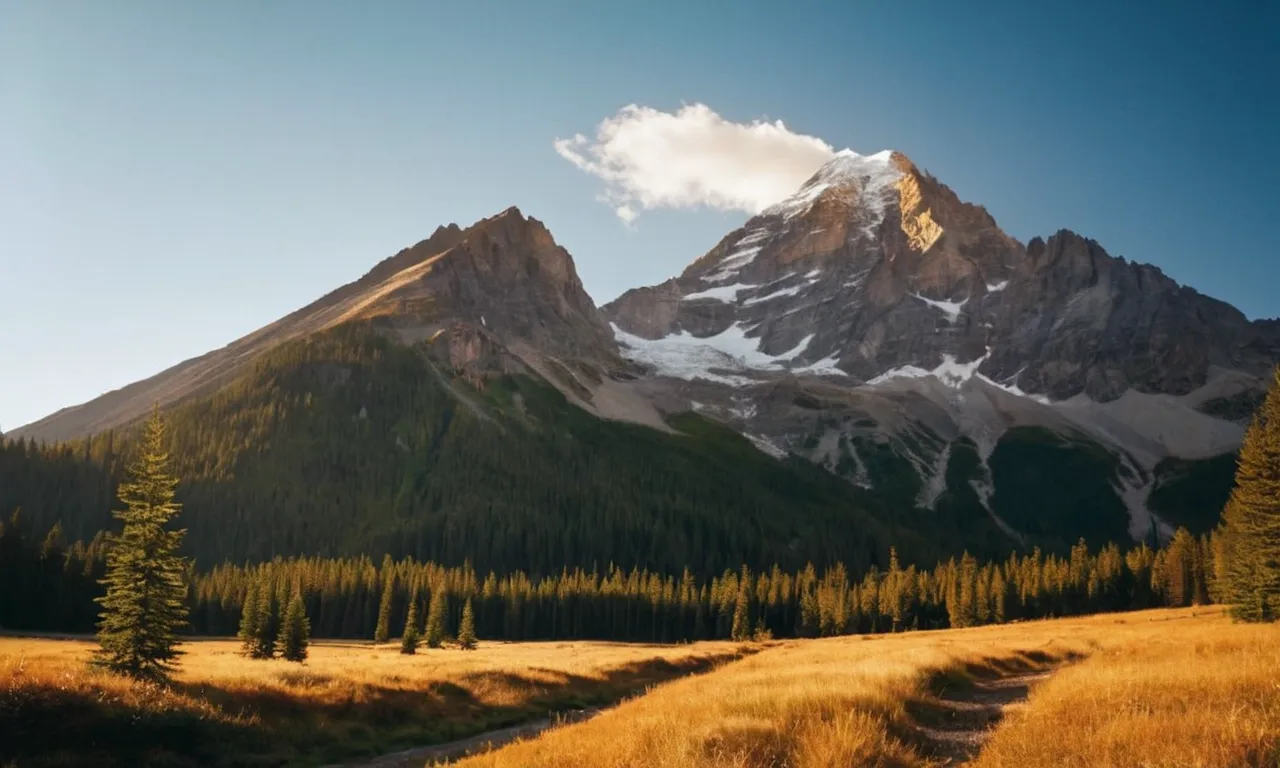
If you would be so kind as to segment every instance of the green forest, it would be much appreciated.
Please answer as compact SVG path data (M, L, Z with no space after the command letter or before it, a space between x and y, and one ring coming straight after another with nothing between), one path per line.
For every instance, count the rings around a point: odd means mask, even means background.
M313 637L382 639L401 635L412 604L421 616L437 593L445 600L445 633L456 632L466 601L474 603L476 631L480 638L511 640L586 639L664 642L769 637L809 637L969 626L1025 619L1207 603L1219 596L1222 566L1221 541L1214 535L1196 537L1181 528L1167 546L1156 551L1144 544L1124 552L1113 543L1093 552L1082 540L1064 557L1034 551L997 561L981 561L967 553L924 569L900 564L895 550L887 551L887 567L854 572L839 562L820 570L811 565L792 571L776 566L758 571L745 566L703 579L687 568L677 575L640 568L567 568L538 578L521 571L480 573L469 565L453 567L407 559L280 557L257 565L220 565L206 572L189 574L188 601L192 633L221 636L236 635L247 593L270 603L277 619L292 595L301 593ZM96 623L104 562L102 543L64 545L57 529L42 537L28 537L19 518L9 520L0 533L0 624L9 629L89 633Z

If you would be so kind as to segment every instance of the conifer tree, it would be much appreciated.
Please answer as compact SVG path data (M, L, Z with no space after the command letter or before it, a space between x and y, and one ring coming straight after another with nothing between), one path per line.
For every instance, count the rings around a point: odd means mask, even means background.
M120 534L111 535L104 584L106 594L97 600L102 607L98 637L101 648L96 661L108 669L140 678L163 679L172 671L178 652L176 632L187 625L187 562L176 553L185 531L165 528L182 507L174 501L177 479L168 474L168 455L165 449L165 428L157 407L144 426L139 454L117 491L124 508L112 514L124 524Z
M258 624L260 620L258 580L254 579L248 583L242 608L238 634L241 644L241 654L252 657L256 655L260 630Z
M472 603L468 598L464 604L459 627L457 639L460 648L464 650L474 650L477 646L477 639L474 622Z
M279 626L278 615L278 606L269 574L264 571L260 578L257 590L258 597L254 622L255 639L251 656L260 659L270 659L274 657Z
M384 558L383 570L385 574L383 582L377 622L375 629L373 640L375 644L387 643L390 635L390 618L394 588L393 576L391 570L391 558L387 554Z
M421 636L418 627L417 598L410 598L405 628L402 637L400 653L408 655L415 655Z
M426 644L429 648L440 648L443 644L446 632L445 619L446 602L443 583L438 583L432 588L428 614L424 636Z
M1246 434L1239 456L1235 485L1225 510L1222 536L1226 559L1223 592L1232 604L1232 615L1244 621L1271 621L1280 618L1280 366L1275 372L1272 386Z
M310 623L305 611L305 605L299 588L295 590L289 602L282 624L280 634L280 648L282 657L286 660L301 663L307 658L310 635Z
M745 641L751 639L751 627L749 611L749 598L746 589L742 586L737 595L731 630L731 638L736 641Z

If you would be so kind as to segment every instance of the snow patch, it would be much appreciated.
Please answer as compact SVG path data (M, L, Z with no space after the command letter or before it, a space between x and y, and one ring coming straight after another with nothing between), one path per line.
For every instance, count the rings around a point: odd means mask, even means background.
M912 293L911 295L920 300L926 304L939 310L946 314L949 322L953 324L957 321L963 307L968 302L968 298L960 302L948 301L940 301L927 298L917 293Z
M750 306L782 297L790 296L794 296L806 288L810 287L811 283L805 283L778 290L763 296L750 298L743 302L744 306Z
M792 369L792 373L799 374L831 375L840 376L847 376L849 375L838 367L838 352L808 365Z
M867 382L868 386L877 386L898 378L924 378L932 376L945 385L954 388L959 388L977 375L977 369L991 356L989 347L987 353L971 362L959 363L955 356L943 353L942 362L936 369L928 370L910 365L899 367L885 372Z
M750 298L744 302L744 306L750 306L777 298L788 296L795 296L800 292L816 284L821 273L821 269L815 269L804 275L805 283L777 290L763 296ZM786 277L772 282L780 282Z
M758 408L756 404L749 399L744 397L734 397L733 400L734 405L729 408L729 413L734 416L741 419L746 420L753 418L758 413Z
M783 363L790 361L804 352L813 338L812 334L804 338L793 348L778 355L770 355L759 350L760 339L748 337L740 323L736 322L717 335L707 337L696 337L686 331L653 340L633 335L612 324L615 338L623 348L623 355L633 361L652 366L658 374L687 380L700 379L738 386L746 386L756 382L741 375L728 375L712 372L718 370L736 372L784 370Z
M688 301L710 299L726 303L736 303L738 293L758 289L760 285L752 284L735 283L727 286L719 286L683 296L681 300Z
M787 452L773 443L767 438L757 435L747 433L743 433L746 438L759 450L776 459L782 459L787 456Z
M739 251L733 251L720 262L716 271L701 278L704 282L718 282L729 279L740 272L742 268L753 261L761 250L761 246L752 246Z
M988 293L994 293L1002 291L1008 286L1009 280L1008 279L995 283L990 283L986 284L986 289Z
M1017 386L1016 382L1022 371L1020 370L1014 376L1010 377L1007 381L1016 383L999 383L981 373L977 374L977 378L991 386L1019 397L1027 398L1045 405L1051 405L1052 401L1047 397L1043 395L1026 393Z

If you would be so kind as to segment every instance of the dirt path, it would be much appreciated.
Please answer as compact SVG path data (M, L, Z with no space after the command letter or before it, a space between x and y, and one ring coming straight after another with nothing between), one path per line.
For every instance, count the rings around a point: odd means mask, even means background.
M1051 676L1052 670L977 681L971 685L955 686L943 690L921 718L924 722L920 730L926 741L926 750L932 747L932 757L949 766L961 765L975 758L996 726L1008 711L1024 704L1033 685Z
M343 766L329 766L333 768L419 768L429 762L450 760L499 748L518 739L534 736L557 725L578 722L591 718L603 710L598 709L576 710L530 721L517 725L487 732L451 742L415 748L385 755L368 761L348 763Z

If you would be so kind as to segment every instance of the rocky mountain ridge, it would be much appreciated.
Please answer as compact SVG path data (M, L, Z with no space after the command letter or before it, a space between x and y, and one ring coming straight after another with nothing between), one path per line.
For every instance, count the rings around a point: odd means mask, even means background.
M1155 268L1111 257L1097 243L1065 230L1024 245L1002 231L987 210L966 202L899 152L864 156L840 152L792 196L747 221L679 275L657 286L634 289L598 309L580 283L571 257L542 224L513 208L464 229L452 224L378 264L368 274L245 338L148 379L17 430L16 435L52 442L128 425L157 402L166 408L212 393L242 373L267 350L345 324L366 321L401 343L421 348L463 403L497 377L518 374L545 380L592 415L671 431L670 416L692 410L728 424L772 456L799 455L906 508L931 509L959 505L990 520L1017 540L1042 522L1025 510L1065 488L1089 486L1093 496L1070 501L1110 509L1094 530L1142 537L1172 526L1147 504L1153 490L1181 480L1168 469L1170 460L1207 460L1235 450L1268 370L1280 357L1280 321L1251 322L1231 306L1176 284ZM1044 466L1027 467L1021 456L1043 456Z

